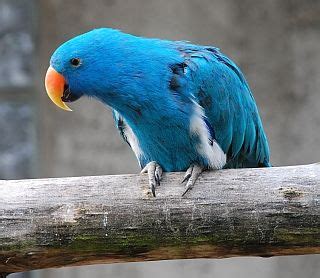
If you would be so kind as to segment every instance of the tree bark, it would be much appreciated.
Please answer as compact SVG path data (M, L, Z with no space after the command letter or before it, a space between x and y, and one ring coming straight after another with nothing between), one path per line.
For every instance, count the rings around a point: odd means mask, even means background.
M7 273L54 267L103 263L173 259L200 258L220 258L236 256L264 256L310 254L320 253L320 164L313 165L250 169L237 169L208 172L203 173L193 189L183 197L182 173L169 173L164 175L161 186L157 188L157 198L152 198L148 191L147 176L131 175L0 181L0 272Z

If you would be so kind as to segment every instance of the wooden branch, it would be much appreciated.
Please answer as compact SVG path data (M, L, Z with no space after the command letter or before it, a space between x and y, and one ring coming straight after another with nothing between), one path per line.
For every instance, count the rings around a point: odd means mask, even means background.
M262 256L312 254L320 253L320 164L313 165L271 168L226 170L203 173L196 185L184 198L180 197L185 187L180 184L182 173L170 173L165 175L154 199L147 192L147 176L134 175L63 178L30 180L0 181L0 272L6 273L53 267L102 263L172 259L199 258L218 258L236 256Z

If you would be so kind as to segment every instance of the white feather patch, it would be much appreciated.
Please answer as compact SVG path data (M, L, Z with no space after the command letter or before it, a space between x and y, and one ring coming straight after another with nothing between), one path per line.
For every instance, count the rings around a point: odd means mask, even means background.
M190 123L190 132L199 136L200 142L196 146L198 153L208 160L210 168L215 169L221 169L226 163L226 155L221 148L218 143L214 140L211 146L209 142L210 135L206 124L203 119L205 118L203 108L198 104L194 101L194 112L191 118Z
M136 136L129 125L126 123L125 133L128 141L129 142L131 147L135 154L139 161L140 156L141 158L142 152L140 148L139 143L139 142Z
M117 118L121 117L124 123L125 123L123 132L124 132L126 138L130 145L138 160L138 161L140 165L140 160L139 160L143 154L139 145L139 142L137 138L132 129L120 114L115 110L114 111L114 112Z

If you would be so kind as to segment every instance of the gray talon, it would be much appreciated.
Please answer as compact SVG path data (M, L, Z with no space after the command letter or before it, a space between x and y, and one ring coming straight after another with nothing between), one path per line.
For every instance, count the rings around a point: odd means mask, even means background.
M155 185L153 184L151 184L150 189L152 193L153 197L156 197L155 190Z
M149 185L150 190L154 198L155 196L156 198L155 190L155 186L160 186L160 182L162 177L162 173L163 173L161 166L159 165L154 161L152 161L145 166L141 172L142 173L148 173Z
M183 194L182 193L182 197L192 188L200 175L202 173L203 169L203 168L197 165L191 165L188 169L186 173L182 182L183 184L186 180L187 182L185 188L185 190Z
M161 167L158 165L156 165L155 175L156 185L159 186L160 186L160 182L162 175L163 172Z

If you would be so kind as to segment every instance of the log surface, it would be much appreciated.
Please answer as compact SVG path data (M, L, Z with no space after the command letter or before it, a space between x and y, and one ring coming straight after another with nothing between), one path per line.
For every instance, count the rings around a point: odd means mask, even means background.
M157 188L157 198L148 195L147 176L131 175L82 177L47 179L0 181L0 273L7 273L53 267L134 261L193 258L219 258L235 256L263 256L309 254L320 253L320 164L270 168L225 170L203 173L193 189L182 198L184 187L181 183L183 173L165 173L161 186Z

